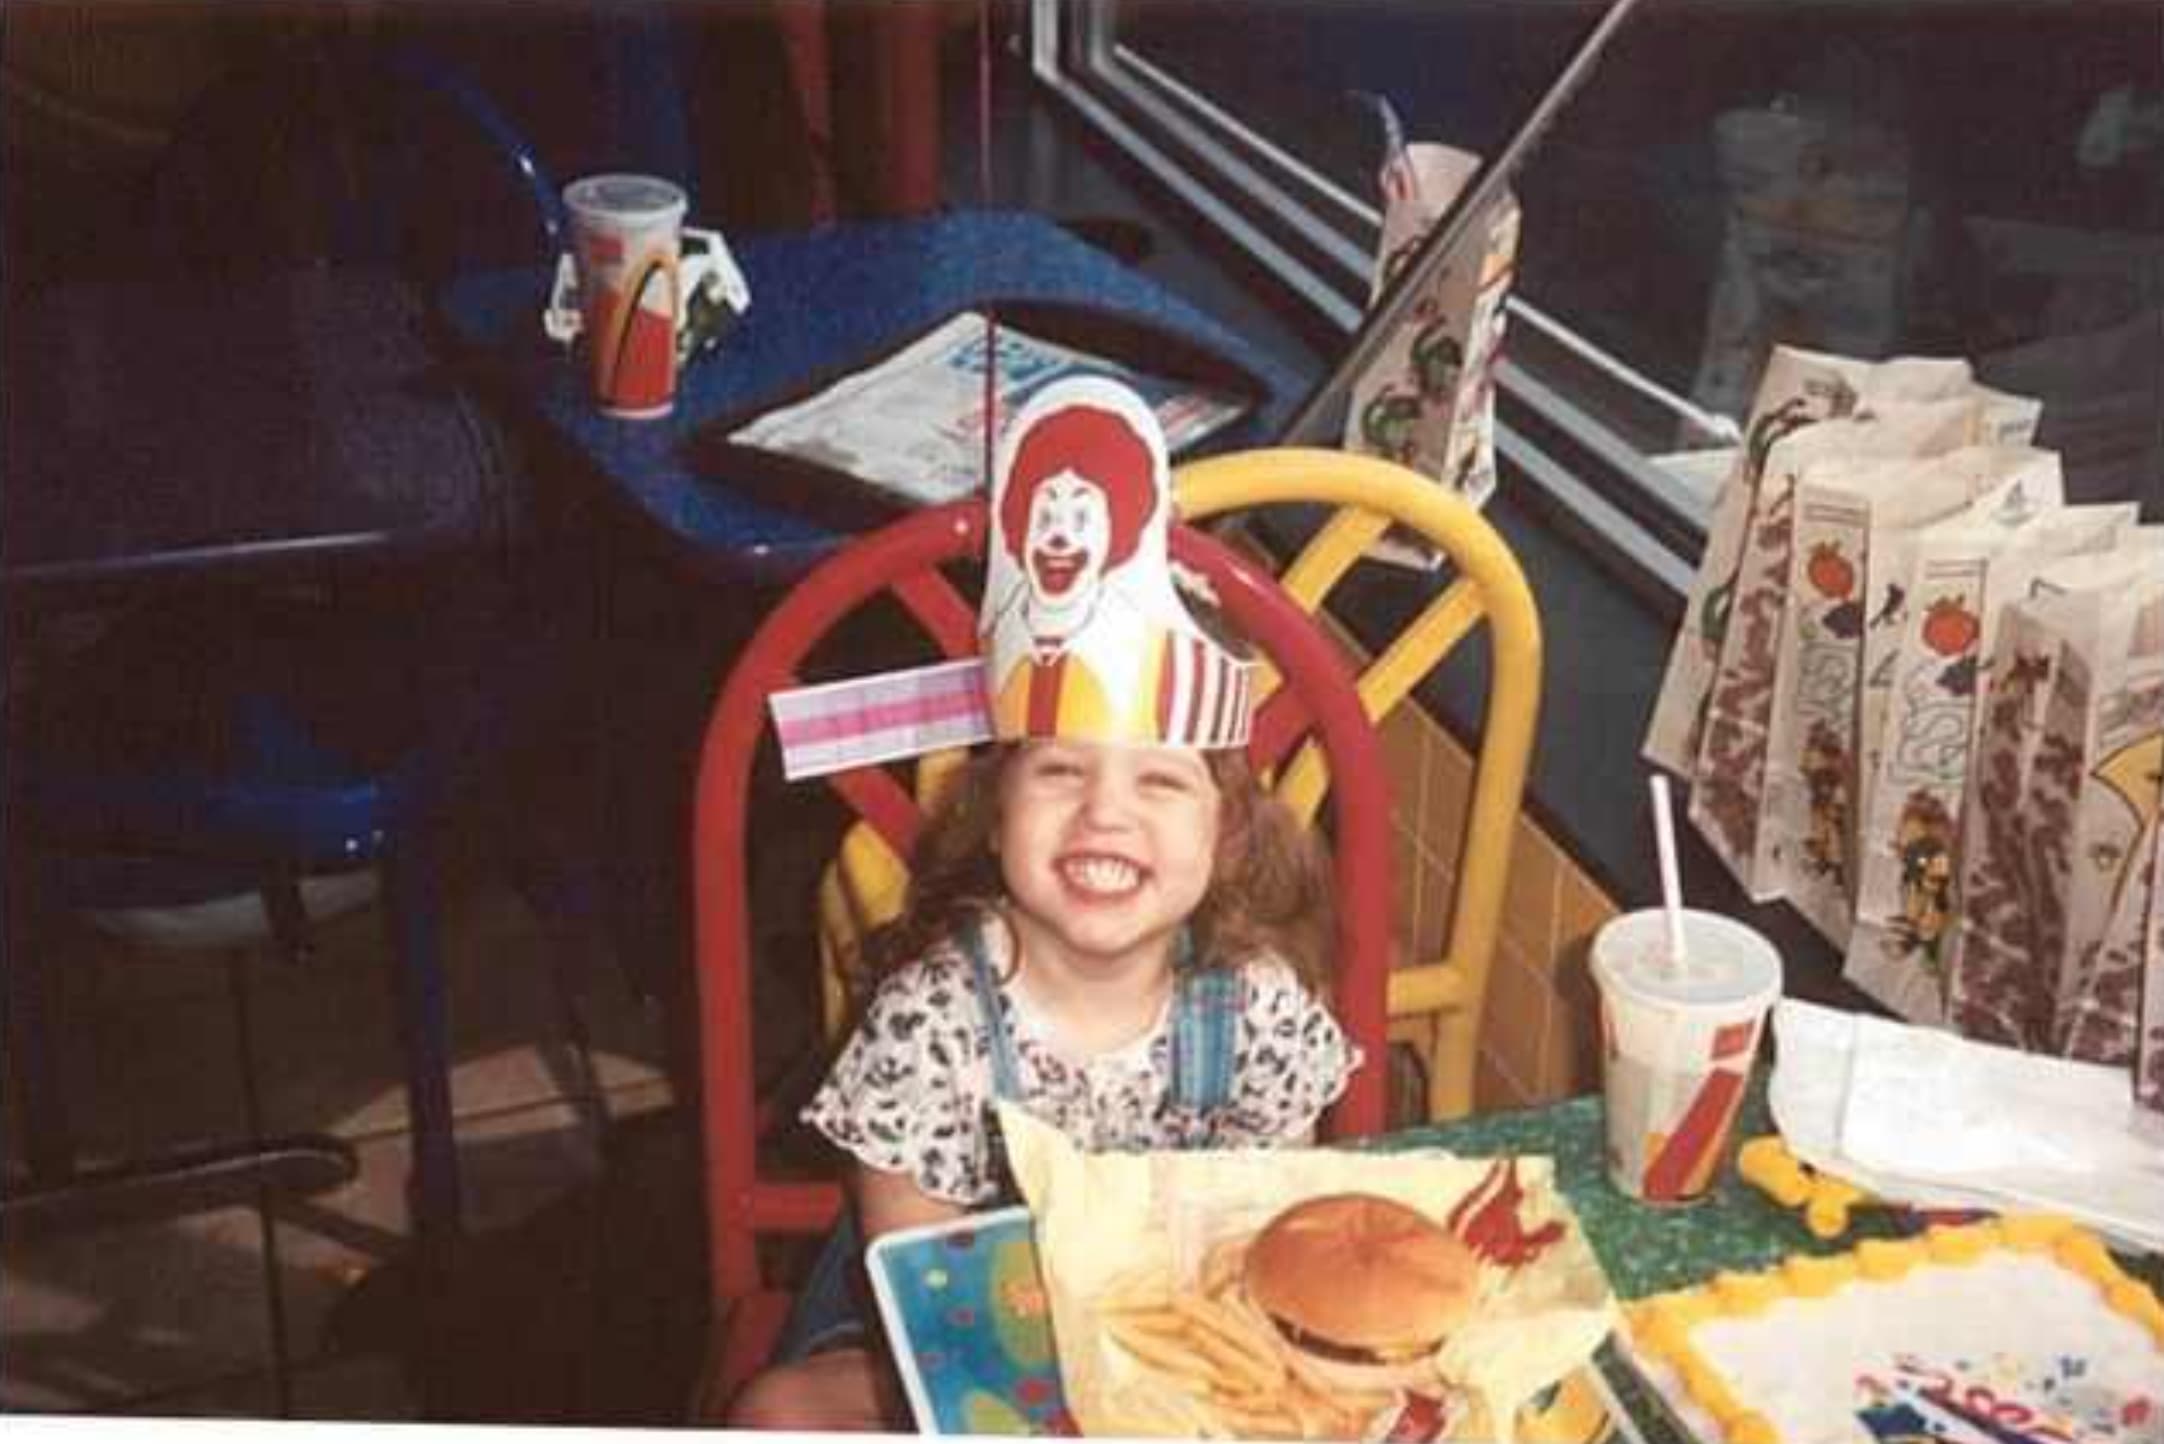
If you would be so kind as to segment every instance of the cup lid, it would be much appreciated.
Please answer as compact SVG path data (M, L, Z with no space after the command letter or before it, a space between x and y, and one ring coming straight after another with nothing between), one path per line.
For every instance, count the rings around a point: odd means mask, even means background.
M563 196L566 206L576 211L599 213L623 220L660 220L674 212L680 214L688 205L687 193L675 183L656 176L611 173L581 178L566 186Z
M1686 909L1683 914L1686 963L1682 969L1668 968L1666 919L1661 909L1649 908L1616 916L1595 935L1591 950L1591 967L1601 986L1660 1001L1688 1006L1735 1007L1750 1003L1770 1003L1780 995L1782 972L1780 953L1760 932L1736 920L1717 913Z

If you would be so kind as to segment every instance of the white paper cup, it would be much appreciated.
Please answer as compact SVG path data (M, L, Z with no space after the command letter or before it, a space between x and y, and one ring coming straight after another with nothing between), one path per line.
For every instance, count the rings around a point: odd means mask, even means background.
M582 178L565 187L564 201L570 216L573 253L578 270L582 334L594 401L607 414L635 420L667 415L674 404L678 366L676 333L683 304L679 274L682 223L689 203L684 190L665 179L640 175L610 174Z
M1781 994L1780 954L1760 933L1726 916L1686 909L1683 916L1687 963L1681 971L1668 969L1666 919L1661 909L1649 909L1617 916L1593 939L1590 966L1600 988L1607 1157L1610 1180L1627 1196L1655 1204L1685 1204L1705 1195L1715 1180L1757 1049L1766 1012Z

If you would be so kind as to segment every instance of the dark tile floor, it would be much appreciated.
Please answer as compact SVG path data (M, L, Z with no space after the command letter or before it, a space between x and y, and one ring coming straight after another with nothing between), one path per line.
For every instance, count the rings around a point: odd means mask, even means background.
M245 958L259 1097L269 1131L324 1131L349 1141L359 1158L359 1175L339 1189L274 1205L275 1255L290 1396L280 1401L263 1224L249 1205L82 1232L0 1238L0 1410L273 1416L348 1419L526 1417L515 1376L527 1376L524 1398L579 1416L599 1407L532 1387L531 1359L510 1345L546 1314L588 1330L609 1301L607 1233L638 1233L641 1213L665 1206L678 1225L639 1251L642 1269L673 1302L675 1331L696 1335L695 1183L664 1068L660 1021L599 950L542 921L503 881L484 875L451 881L445 920L455 1064L453 1087L469 1228L450 1281L415 1287L403 1191L410 1147L378 911L367 905L319 928L319 955L303 966L263 952ZM94 1159L245 1135L228 954L143 951L84 930L66 939L62 1012L65 1074L82 1151ZM478 1339L455 1369L418 1356L412 1342L428 1309ZM613 1387L626 1413L666 1417L673 1381L660 1377ZM650 1198L622 1198L624 1169L648 1174ZM499 1378L499 1393L457 1387L458 1378Z

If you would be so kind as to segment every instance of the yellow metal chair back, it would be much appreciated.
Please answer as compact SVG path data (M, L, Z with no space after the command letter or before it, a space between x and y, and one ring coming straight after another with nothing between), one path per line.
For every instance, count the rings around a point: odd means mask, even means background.
M1541 644L1537 611L1521 570L1504 541L1478 511L1415 472L1383 460L1318 449L1277 447L1190 463L1175 474L1176 504L1187 523L1252 519L1272 507L1325 506L1333 510L1280 577L1283 587L1311 614L1320 614L1335 588L1389 528L1406 528L1447 556L1450 582L1359 671L1358 691L1368 717L1379 725L1484 621L1490 633L1490 681L1442 957L1404 959L1392 975L1389 996L1391 1037L1415 1047L1427 1066L1429 1117L1444 1120L1470 1113L1481 1018L1500 926L1505 883L1539 707ZM847 1015L846 967L861 936L900 911L906 892L906 864L861 823L852 828L820 886L821 942L827 1024L837 1032ZM1312 741L1298 750L1273 782L1276 794L1305 823L1314 819L1329 788L1328 766ZM952 753L919 766L918 795L925 798L956 757Z

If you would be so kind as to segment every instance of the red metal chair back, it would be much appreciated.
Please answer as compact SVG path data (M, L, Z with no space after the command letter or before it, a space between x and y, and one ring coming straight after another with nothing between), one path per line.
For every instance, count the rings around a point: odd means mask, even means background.
M863 607L890 593L947 657L976 654L976 615L939 569L983 556L987 515L981 500L920 512L853 543L806 576L767 617L736 662L709 718L697 781L692 864L702 1057L704 1168L715 1342L708 1396L725 1400L764 1361L787 1310L790 1295L763 1275L758 1246L761 1236L823 1233L842 1200L838 1184L762 1175L759 1145L769 1119L755 1088L747 810L755 761L770 728L769 697L810 680L797 672L816 644ZM1324 1123L1334 1137L1378 1132L1384 1125L1390 908L1389 795L1380 746L1340 649L1263 568L1203 533L1181 525L1173 527L1172 555L1210 580L1229 623L1273 663L1286 681L1257 712L1250 753L1260 768L1273 768L1310 735L1321 740L1331 774L1331 844L1337 901L1332 1008L1368 1060ZM823 779L898 853L907 857L922 818L911 790L884 767L868 766ZM806 989L818 986L807 959Z

